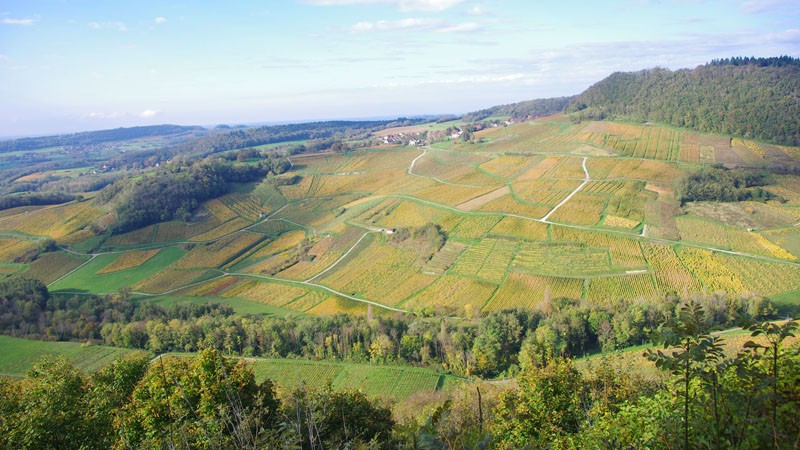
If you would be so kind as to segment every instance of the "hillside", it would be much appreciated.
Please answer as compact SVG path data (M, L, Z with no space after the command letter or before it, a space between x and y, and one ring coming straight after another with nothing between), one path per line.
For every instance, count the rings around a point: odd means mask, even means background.
M595 84L572 101L570 111L577 112L579 117L598 119L609 118L656 122L708 132L762 140L785 145L800 145L800 60L788 57L774 58L738 58L719 60L695 68L673 71L658 68L626 73L618 72Z
M0 153L15 151L30 150L59 146L94 145L110 142L122 141L152 137L157 137L184 134L203 131L203 127L195 126L161 125L144 126L85 132L71 134L24 138L4 141L0 141Z
M564 97L537 99L496 106L469 113L461 117L466 121L479 121L492 116L507 116L515 118L527 118L542 117L560 113L564 111L576 97L574 96Z

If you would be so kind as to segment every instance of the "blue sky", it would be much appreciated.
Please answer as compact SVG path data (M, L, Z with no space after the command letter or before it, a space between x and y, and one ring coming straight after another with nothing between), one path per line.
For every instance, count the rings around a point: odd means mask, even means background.
M363 0L187 1L113 0L79 1L0 0L0 136L86 130L159 123L195 124L242 123L465 112L498 104L536 98L576 94L614 71L628 71L659 66L674 69L699 65L717 57L800 55L800 2L780 0L621 0L617 1L467 0Z

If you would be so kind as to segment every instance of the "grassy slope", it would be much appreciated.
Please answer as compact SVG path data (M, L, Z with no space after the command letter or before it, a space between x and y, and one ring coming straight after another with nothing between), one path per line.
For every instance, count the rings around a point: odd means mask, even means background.
M51 291L81 291L97 293L109 293L116 292L119 288L130 286L161 271L182 257L186 252L178 247L166 247L155 256L140 266L135 268L96 276L97 272L117 258L118 254L109 254L98 256L92 261L50 287Z
M92 372L135 350L93 345L84 347L81 343L73 342L52 342L21 339L0 335L0 375L19 377L24 376L27 370L31 368L35 362L45 355L62 355L67 357L79 368L87 372Z

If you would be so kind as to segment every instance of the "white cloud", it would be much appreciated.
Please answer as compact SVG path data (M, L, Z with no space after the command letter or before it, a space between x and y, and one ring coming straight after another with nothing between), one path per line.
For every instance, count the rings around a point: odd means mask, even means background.
M418 30L425 29L430 29L440 24L440 21L430 19L418 18L409 18L393 21L385 20L381 20L374 22L358 22L350 28L351 32L385 31L416 29Z
M477 23L469 22L454 24L447 23L440 20L427 18L407 18L398 20L381 20L373 22L359 22L348 29L351 33L374 32L383 32L403 30L430 31L441 33L446 33L469 32L478 30L480 27Z
M155 24L159 25L163 24L167 22L167 20L166 18L162 16L157 16L159 17L155 17L154 20Z
M126 114L119 112L91 112L87 114L87 118L94 119L113 119L122 117Z
M464 0L306 0L307 3L322 6L360 5L393 5L402 11L443 11L464 2Z
M480 30L480 25L474 22L466 22L463 23L448 25L436 30L438 32L447 33L470 32Z
M161 111L147 109L147 110L142 111L139 115L140 117L145 118L152 118L159 114L160 112Z
M478 6L474 6L468 10L466 14L473 16L481 16L489 14L486 10Z
M88 23L88 25L90 28L98 30L103 29L118 30L116 31L124 32L129 31L124 23L119 21L107 22L99 22L93 21Z
M32 19L18 19L8 18L4 18L0 21L4 24L11 25L30 26L34 24L36 22Z

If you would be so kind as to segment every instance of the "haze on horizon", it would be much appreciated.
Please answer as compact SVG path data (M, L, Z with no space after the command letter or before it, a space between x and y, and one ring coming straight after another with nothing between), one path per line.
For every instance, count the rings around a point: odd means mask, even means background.
M661 66L673 69L698 66L713 59L734 56L800 56L800 5L794 0L617 0L604 2L505 0L302 0L275 2L219 2L85 1L32 0L25 2L0 1L0 136L17 136L166 123L187 124L242 123L360 117L460 113L503 103L576 94L611 73Z

